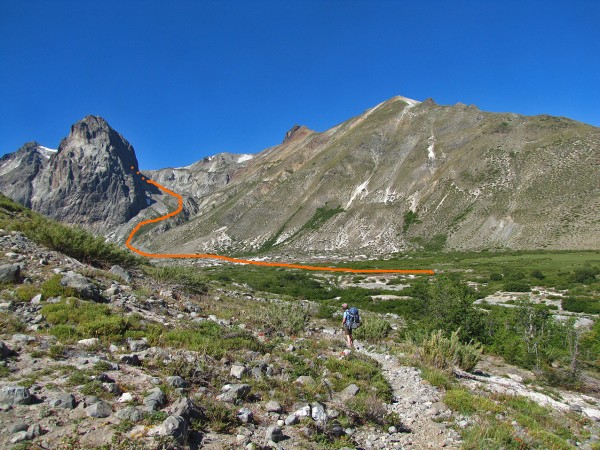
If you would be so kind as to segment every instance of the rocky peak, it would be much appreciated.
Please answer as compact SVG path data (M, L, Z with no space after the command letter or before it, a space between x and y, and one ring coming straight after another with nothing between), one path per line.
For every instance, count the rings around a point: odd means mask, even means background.
M284 139L282 143L284 144L291 141L305 136L311 132L311 130L306 127L302 125L298 125L296 124L288 131L287 131Z
M69 134L60 144L56 157L50 158L47 167L36 181L36 189L32 196L31 204L34 209L59 220L77 224L88 225L97 232L109 231L114 226L125 222L146 206L144 183L132 173L131 167L139 167L133 147L101 117L90 115L73 125Z

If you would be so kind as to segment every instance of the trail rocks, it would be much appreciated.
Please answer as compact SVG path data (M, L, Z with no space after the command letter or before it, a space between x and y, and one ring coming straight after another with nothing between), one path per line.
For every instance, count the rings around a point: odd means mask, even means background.
M32 403L33 398L29 391L26 387L20 386L5 386L0 389L0 404L2 403L10 405L15 405L19 404L26 405Z
M247 369L245 366L241 365L234 364L231 368L230 373L231 376L240 380L247 371Z
M115 415L118 419L123 420L128 420L132 422L138 422L142 420L144 416L143 412L138 408L131 406L122 409L118 411Z
M265 410L268 412L278 413L281 413L282 409L281 405L276 401L272 400L266 403L265 408Z
M170 386L176 388L187 388L190 384L180 376L170 376L166 378L166 383Z

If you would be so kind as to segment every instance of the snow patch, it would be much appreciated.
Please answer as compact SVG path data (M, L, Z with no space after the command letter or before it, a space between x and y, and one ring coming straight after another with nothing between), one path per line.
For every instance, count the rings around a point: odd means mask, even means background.
M449 194L448 192L442 199L435 209L434 212L437 211L444 202L448 196Z
M432 134L430 138L427 140L431 143L430 144L428 147L428 159L431 161L435 161L435 152L434 154L435 146L435 136Z
M362 195L364 191L366 193L366 189L370 180L370 178L364 182L356 187L351 196L345 208L348 209L358 195Z
M252 159L253 157L253 155L249 154L243 154L238 158L237 163L241 163Z
M39 154L45 158L48 159L54 154L55 154L59 151L56 149L52 149L42 146L38 146L37 149Z

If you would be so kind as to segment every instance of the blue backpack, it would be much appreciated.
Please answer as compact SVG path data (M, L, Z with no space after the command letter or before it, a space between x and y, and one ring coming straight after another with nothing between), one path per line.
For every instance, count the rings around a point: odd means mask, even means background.
M346 326L351 329L355 329L361 326L361 321L359 311L356 307L353 307L348 310L348 313L346 319Z

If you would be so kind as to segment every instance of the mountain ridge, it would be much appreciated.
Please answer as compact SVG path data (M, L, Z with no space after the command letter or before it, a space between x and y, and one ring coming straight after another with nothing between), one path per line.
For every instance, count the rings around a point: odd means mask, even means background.
M282 143L254 155L216 154L185 167L142 171L147 176L185 196L183 216L143 233L139 240L141 248L152 252L220 252L241 254L268 252L296 255L380 255L433 246L460 250L506 248L597 248L600 237L596 211L600 209L599 170L594 161L600 160L600 129L571 120L544 115L531 117L510 113L489 113L461 103L451 106L438 105L431 99L420 102L398 95L367 110L359 115L320 133L296 124L285 135ZM161 214L174 206L171 200L135 180L128 166L139 167L132 147L101 118L89 116L74 125L54 156L35 152L28 164L21 166L25 149L3 157L0 169L0 189L19 201L62 220L83 224L120 242L137 221ZM119 205L114 215L98 206L97 195L86 182L95 178L99 187L107 181L90 170L70 185L70 194L58 195L56 178L68 181L73 159L112 154L117 146L122 153L109 172L112 205ZM73 214L70 195L83 186L87 192L79 201L82 206ZM115 193L129 200L133 206L127 208L116 200ZM97 159L92 158L96 168L103 166ZM65 157L65 148L75 153Z

